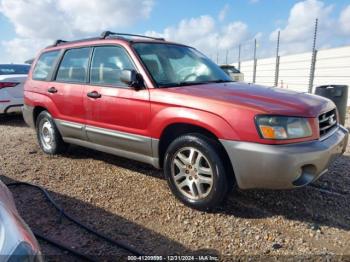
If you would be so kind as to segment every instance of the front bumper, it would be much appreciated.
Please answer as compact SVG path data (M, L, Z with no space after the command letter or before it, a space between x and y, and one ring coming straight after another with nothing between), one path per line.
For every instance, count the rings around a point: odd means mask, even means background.
M324 139L315 141L284 145L268 145L255 143L223 140L220 140L229 155L234 171L238 186L243 189L259 188L270 189L283 189L299 187L306 185L317 179L328 170L330 163L338 156L345 152L348 140L349 133L347 129L339 125L331 135Z

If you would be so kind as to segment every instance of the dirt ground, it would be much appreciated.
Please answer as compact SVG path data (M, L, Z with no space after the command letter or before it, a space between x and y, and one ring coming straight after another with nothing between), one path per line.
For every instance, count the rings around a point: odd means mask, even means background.
M234 192L224 206L211 213L205 213L189 209L176 200L169 190L161 172L147 165L76 146L71 146L67 153L61 156L47 156L39 149L34 131L25 125L21 116L7 116L0 119L0 167L2 174L1 179L7 183L13 181L28 181L45 187L65 210L85 223L115 239L122 240L147 255L194 254L206 254L219 255L221 260L234 260L248 258L260 260L276 256L287 259L315 259L315 255L322 259L350 259L350 146L348 146L346 154L335 161L327 174L314 184L317 188L309 186L301 189L284 191L273 191L255 190ZM129 253L98 239L65 219L60 219L59 214L47 203L42 195L34 189L22 187L12 188L19 211L31 228L62 242L79 251L108 260L126 260ZM48 260L77 260L79 259L40 240L43 253Z

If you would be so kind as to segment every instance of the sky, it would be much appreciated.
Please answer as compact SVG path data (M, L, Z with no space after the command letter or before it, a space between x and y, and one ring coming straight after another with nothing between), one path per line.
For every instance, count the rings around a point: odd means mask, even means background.
M306 52L311 51L315 19L318 18L319 26L317 41L317 49L322 49L346 45L350 45L350 0L233 0L229 1L221 0L0 0L0 63L22 63L26 60L35 57L42 48L52 43L57 39L71 40L99 35L103 31L107 30L164 37L169 40L191 45L219 63L229 63L236 62L238 58L238 46L241 45L241 54L242 60L253 59L254 38L257 40L257 58L275 56L277 34L280 30L281 38L280 55Z

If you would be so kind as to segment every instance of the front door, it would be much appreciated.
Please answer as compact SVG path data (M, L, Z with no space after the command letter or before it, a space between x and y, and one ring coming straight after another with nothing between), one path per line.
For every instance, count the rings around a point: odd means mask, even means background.
M86 133L89 141L110 149L116 153L141 160L143 156L151 156L151 139L148 134L148 126L150 118L150 108L149 93L148 89L136 90L129 87L120 80L122 70L127 69L136 69L130 57L125 49L120 46L102 46L94 48L91 64L90 73L90 85L86 86L84 97L84 102L87 113L86 126Z

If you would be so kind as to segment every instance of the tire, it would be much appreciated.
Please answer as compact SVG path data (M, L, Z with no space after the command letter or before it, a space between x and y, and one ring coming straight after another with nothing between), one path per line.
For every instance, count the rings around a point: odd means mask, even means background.
M50 155L59 154L65 152L67 148L67 144L63 141L58 129L57 128L55 123L50 114L46 111L42 111L38 116L36 120L36 130L38 142L41 148L45 153Z
M203 211L208 211L221 205L233 186L231 177L233 176L228 169L218 142L200 134L188 134L175 139L169 146L166 152L164 163L164 172L169 186L174 195L182 202L186 205L192 208Z

